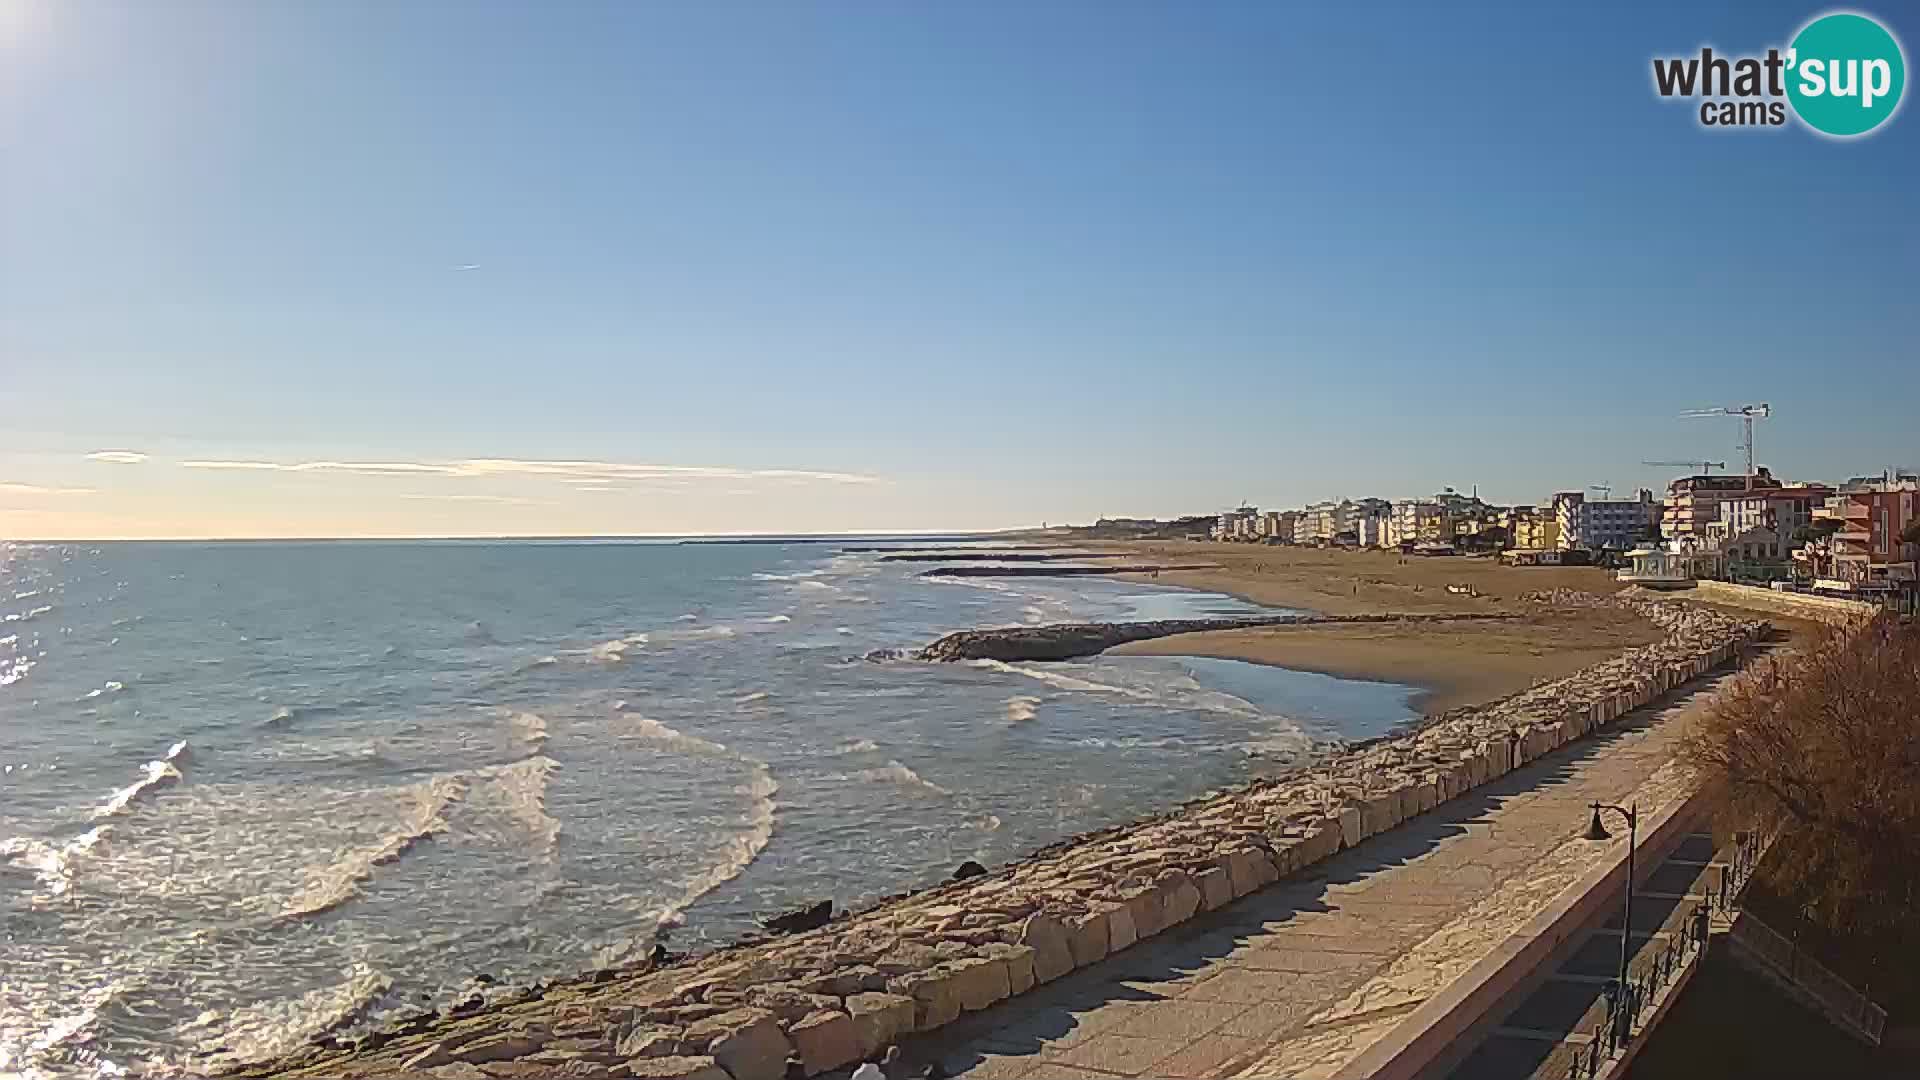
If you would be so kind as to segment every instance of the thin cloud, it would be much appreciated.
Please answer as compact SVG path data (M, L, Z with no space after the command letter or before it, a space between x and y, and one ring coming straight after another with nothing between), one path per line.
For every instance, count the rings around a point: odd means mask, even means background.
M96 494L95 488L67 488L46 486L17 482L0 482L0 494L35 496L82 496Z
M116 464L139 464L147 461L149 456L145 453L123 450L103 450L87 454L86 458L93 461Z
M505 505L553 505L546 501L519 497L478 494L445 494L409 493L399 497L406 500L462 502L483 503Z
M455 268L455 272L468 272L480 269L480 264L469 263L460 265Z
M248 460L192 460L179 463L184 467L196 469L304 473L340 473L370 475L433 475L463 478L494 477L550 477L572 483L638 481L663 482L707 480L739 482L770 481L856 485L884 484L884 479L870 475L825 471L785 469L758 469L592 461L482 458L437 462L351 462L329 461L283 462Z

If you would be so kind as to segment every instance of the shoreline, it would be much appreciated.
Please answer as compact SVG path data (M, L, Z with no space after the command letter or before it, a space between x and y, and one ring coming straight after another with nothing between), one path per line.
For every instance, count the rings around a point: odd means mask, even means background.
M1282 626L1199 632L1115 645L1111 655L1186 656L1239 661L1342 678L1416 687L1410 706L1428 715L1485 703L1573 673L1626 649L1653 643L1661 634L1650 622L1616 608L1565 608L1520 602L1523 593L1572 588L1605 596L1618 589L1607 572L1588 568L1513 568L1478 559L1403 559L1391 553L1325 551L1209 543L1137 543L1105 541L1088 546L1147 559L1192 558L1202 550L1219 566L1214 569L1118 575L1130 583L1224 594L1254 604L1335 615L1381 614L1390 610L1509 618L1430 624L1383 623ZM1480 596L1456 595L1444 588L1456 579L1473 587Z

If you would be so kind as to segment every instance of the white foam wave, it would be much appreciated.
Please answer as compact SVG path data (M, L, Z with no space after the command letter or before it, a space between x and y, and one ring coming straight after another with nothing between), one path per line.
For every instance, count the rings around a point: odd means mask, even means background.
M117 693L124 690L124 684L116 680L109 680L100 687L90 691L83 696L83 700L96 698L108 693Z
M507 813L535 842L543 856L550 856L557 846L561 825L547 812L546 795L551 775L559 765L549 757L537 756L509 764L489 767L478 772L480 778L491 782L491 792L501 800Z
M144 775L140 780L114 793L92 816L97 819L119 814L143 794L183 780L183 774L176 765L186 758L188 743L183 740L173 744L161 759L147 762L143 767Z
M0 845L0 856L6 857L12 864L33 872L45 891L43 896L56 898L66 894L73 885L73 864L77 857L88 854L110 834L111 826L99 825L62 845L54 845L31 837L15 837Z
M468 780L458 776L439 776L397 791L406 804L400 827L371 844L311 873L306 883L283 903L278 917L288 919L322 913L358 896L359 886L373 877L376 867L397 861L419 842L446 829L444 813L467 792Z
M839 754L869 753L879 751L879 745L870 739L862 738L843 745L835 751Z
M625 660L627 652L631 649L646 646L650 636L642 632L609 640L592 646L586 653L592 660L605 663L618 663Z
M1039 698L1028 696L1016 696L1009 699L1006 703L1006 718L1011 723L1019 723L1032 720L1036 714L1037 706L1041 703Z
M283 727L291 723L295 716L295 712L291 707L283 706L276 709L266 722L266 726Z
M11 634L0 638L0 645L7 646L14 646L18 640L18 634Z
M783 614L779 614L765 618L762 621L769 624L776 624L789 623L792 621L791 616Z
M1150 700L1159 696L1152 691L1095 682L1048 669L1023 666L990 659L968 661L972 666L1016 674L1063 689L1076 691L1113 694L1137 699Z
M507 719L515 739L523 743L536 752L543 750L550 736L545 719L536 713L521 711L513 711Z
M756 703L765 701L771 699L771 694L766 691L756 691L744 695L736 699L737 703L743 705Z
M36 662L32 658L21 656L0 667L0 686L9 686L21 681L36 666Z
M780 789L767 764L748 761L754 773L748 783L738 790L751 800L747 817L740 832L728 838L722 845L715 862L686 883L678 900L665 908L657 918L660 927L678 925L682 913L701 897L736 877L765 849L774 832L777 804L774 797Z
M644 716L629 715L629 731L635 736L660 742L686 753L706 755L729 755L730 751L725 745L695 736L688 735L668 725Z
M774 582L804 581L822 576L828 572L823 569L815 569L787 574L765 573L755 573L751 576L756 580Z
M879 783L889 783L911 788L919 788L941 796L950 796L952 792L927 780L915 771L896 760L889 760L884 767L862 770L854 775L856 779Z
M1003 825L1002 821L997 815L991 814L987 814L982 820L977 823L977 827L984 831L996 831Z
M203 1038L196 1052L208 1066L229 1066L264 1060L293 1050L312 1037L333 1030L362 1013L391 988L392 980L364 963L354 963L341 983L317 988L295 998L269 999L233 1010L216 1031Z
M41 605L20 613L9 613L0 621L11 622L23 622L30 621L53 610L51 605Z
M22 600L31 598L39 595L41 590L28 590L14 593L14 600Z

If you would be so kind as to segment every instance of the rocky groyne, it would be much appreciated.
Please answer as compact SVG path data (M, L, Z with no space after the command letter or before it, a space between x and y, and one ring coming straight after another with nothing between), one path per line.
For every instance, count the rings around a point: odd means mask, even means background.
M1025 552L976 551L960 553L945 552L888 554L880 556L879 562L965 563L974 562L1045 563L1078 560L1112 559L1128 557L1127 553L1075 552Z
M977 577L1054 577L1099 576L1218 569L1215 564L1135 564L1112 566L1068 566L1045 564L1039 565L995 566L945 566L925 571L919 576L932 578Z
M1731 659L1766 632L1766 625L1671 603L1621 600L1663 628L1663 640L1490 704L1447 711L1406 734L1367 745L1291 775L1196 800L1161 816L1052 845L1012 865L885 903L804 933L728 948L657 971L609 971L549 986L493 990L444 1014L424 1014L351 1045L316 1045L249 1074L373 1077L416 1068L460 1078L540 1076L650 1080L771 1080L828 1072L874 1056L904 1035L931 1030L1095 962L1331 856L1547 753Z
M953 632L911 654L913 659L942 662L989 659L1005 662L1063 660L1093 655L1121 644L1188 633L1287 626L1396 622L1484 621L1518 618L1512 614L1398 613L1373 613L1341 616L1310 614L1138 621L1115 623L1073 623L981 629Z

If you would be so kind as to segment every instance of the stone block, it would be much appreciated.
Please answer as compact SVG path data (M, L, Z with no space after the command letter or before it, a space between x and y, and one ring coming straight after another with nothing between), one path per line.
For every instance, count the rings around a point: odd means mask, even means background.
M685 1041L694 1046L704 1046L707 1054L734 1080L784 1080L792 1046L771 1012L760 1008L744 1007L689 1025Z
M1024 921L1020 930L1019 943L1028 947L1033 951L1032 967L1035 981L1039 983L1049 982L1070 972L1077 965L1071 947L1071 937L1068 927L1059 920L1047 914L1034 914Z
M806 1074L812 1076L856 1062L863 1057L860 1040L851 1016L843 1012L822 1010L802 1019L789 1027L788 1032Z
M899 1036L912 1031L916 1023L917 1003L911 996L880 992L860 992L847 997L846 1004L860 1058L869 1058L897 1040Z
M1228 869L1220 866L1212 866L1198 873L1194 879L1200 890L1203 908L1208 911L1217 910L1230 904L1235 897Z
M1359 807L1349 806L1342 809L1339 816L1343 847L1354 847L1365 837L1362 828L1362 814Z
M1407 783L1395 789L1398 802L1396 813L1397 819L1403 822L1419 815L1423 810L1420 804L1419 786L1414 783Z
M1308 830L1301 844L1298 860L1298 868L1310 867L1337 853L1342 843L1342 833L1339 818L1334 817L1322 819L1308 826Z
M954 991L963 1011L979 1011L1012 996L1006 961L988 956L981 956L948 961L941 966L954 974Z
M916 1003L912 1030L918 1032L932 1030L951 1022L961 1013L956 974L943 963L932 969L894 977L888 983L888 992L911 998Z
M1199 910L1202 898L1198 888L1185 873L1177 873L1161 879L1160 886L1164 899L1165 927L1171 927L1187 921Z
M901 975L928 969L940 961L940 957L931 946L915 942L903 942L879 957L874 966L883 974L889 976Z
M1036 985L1036 950L1029 946L1003 943L992 943L983 947L985 955L1003 963L1006 969L1010 997L1022 994ZM1070 954L1066 954L1065 944L1063 936L1059 943L1066 960L1070 965Z
M1278 879L1278 873L1265 852L1253 847L1237 848L1227 854L1227 866L1233 893L1236 898L1246 895Z
M509 1060L530 1055L541 1049L544 1040L513 1032L503 1032L484 1036L466 1043L449 1054L451 1061L472 1064Z
M634 1080L733 1080L729 1073L711 1056L669 1056L636 1059L627 1063L626 1075Z
M617 1045L618 1055L624 1059L675 1056L682 1054L687 1048L681 1029L658 1025L642 1024L633 1027L621 1035Z
M1366 837L1378 835L1394 827L1398 822L1398 797L1391 793L1383 793L1370 796L1360 807L1361 819L1361 833Z
M1076 968L1086 967L1105 958L1110 951L1110 936L1108 910L1103 907L1064 920L1068 930L1068 944Z
M1165 910L1165 898L1157 886L1149 885L1134 889L1122 894L1122 900L1133 924L1135 940L1149 938L1157 934L1166 927Z
M1110 908L1107 913L1108 943L1109 956L1129 947L1138 940L1138 933L1132 915L1131 907L1127 905L1117 905Z

